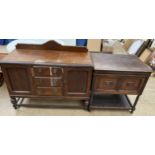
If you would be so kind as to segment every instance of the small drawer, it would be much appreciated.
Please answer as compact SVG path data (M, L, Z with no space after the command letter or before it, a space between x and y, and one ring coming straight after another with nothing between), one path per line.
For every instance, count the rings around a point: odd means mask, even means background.
M127 75L109 74L95 74L94 89L95 92L98 93L104 93L121 94L139 94L141 91L145 81L145 77L136 75Z
M62 83L62 78L60 77L51 77L49 78L35 78L35 81L36 87L61 87L63 82Z
M62 88L60 87L53 87L51 88L37 88L37 90L36 90L38 95L43 96L62 96Z
M43 77L50 76L50 67L34 67L32 71L33 72L33 76Z
M59 67L52 67L51 70L52 72L52 76L62 76L63 72L63 68Z
M55 77L61 77L63 73L63 68L59 67L34 67L32 71L33 76L44 77L55 76L53 77L57 76Z

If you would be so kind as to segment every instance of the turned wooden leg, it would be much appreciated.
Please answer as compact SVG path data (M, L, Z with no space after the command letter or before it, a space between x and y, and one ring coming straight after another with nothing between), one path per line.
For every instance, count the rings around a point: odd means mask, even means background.
M11 97L11 102L13 105L14 109L17 109L18 108L17 101L15 97Z
M91 109L91 106L93 97L91 97L87 106L87 109L90 113Z
M90 104L88 104L87 109L90 113L91 110L91 108Z
M4 81L4 78L2 73L0 73L0 86L2 86Z
M128 111L132 114L135 110L135 108L132 108Z
M93 102L93 100L94 94L92 93L90 97L89 103L88 104L87 109L90 113L91 109L91 106Z
M131 113L133 113L135 111L137 103L139 99L140 95L139 94L136 98L134 103L129 111Z
M83 103L84 101L84 108L87 109L89 102L88 100L84 100Z

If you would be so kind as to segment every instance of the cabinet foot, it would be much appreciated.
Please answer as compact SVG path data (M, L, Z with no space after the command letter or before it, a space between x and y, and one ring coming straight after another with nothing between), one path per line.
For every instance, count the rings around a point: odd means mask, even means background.
M11 102L13 105L14 109L17 109L18 108L17 101L15 97L11 97Z
M88 112L91 112L91 108L89 103L87 107Z
M88 109L89 101L90 100L83 100L84 108L86 111Z
M129 110L129 111L132 115L135 110L135 108L133 108Z
M87 111L87 109L89 102L88 100L84 100L83 103L84 103L84 107Z
M0 73L0 86L2 86L4 81L4 78L2 73Z
M88 105L89 103L89 101L88 100L84 100L85 105Z

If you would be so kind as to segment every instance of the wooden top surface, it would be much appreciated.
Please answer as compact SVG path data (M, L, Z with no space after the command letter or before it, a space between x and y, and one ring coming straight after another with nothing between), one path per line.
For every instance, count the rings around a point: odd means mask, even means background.
M64 46L52 40L50 41L45 43L41 45L25 44L17 44L16 46L16 50L10 53L1 60L0 59L0 64L13 64L11 63L18 64L30 64L35 65L33 64L50 65L61 65L88 66L92 66L92 63L90 54L87 49L88 48L83 47L71 46Z
M0 62L1 63L8 63L25 64L23 63L30 64L57 64L68 65L66 64L73 65L91 65L92 67L92 63L91 59L90 54L89 52L80 52L62 51L42 50L31 50L23 49L20 49L16 50L4 57Z
M110 54L97 53L93 52L95 53L91 53L92 58L95 70L112 71L119 71L136 72L152 72L152 69L147 65L142 62L142 61L138 59L138 57L134 55L130 55Z

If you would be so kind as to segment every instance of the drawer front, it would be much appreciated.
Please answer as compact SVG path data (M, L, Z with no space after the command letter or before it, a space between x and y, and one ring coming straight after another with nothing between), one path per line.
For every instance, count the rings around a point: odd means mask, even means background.
M57 76L55 77L59 76L57 77L62 76L63 72L63 68L59 67L40 67L36 66L38 67L33 67L33 76L42 77Z
M143 86L145 81L145 77L130 75L124 76L120 75L104 74L96 74L95 77L94 86L94 90L95 92L104 93L122 94L138 94L141 90Z
M120 90L124 91L122 90L129 91L133 91L138 92L139 88L141 88L141 83L142 85L143 79L141 78L135 78L137 79L133 78L129 77L131 78L126 79L122 79L121 87Z
M34 76L37 76L40 77L38 76L43 77L50 76L50 67L35 67L33 68Z
M52 76L62 76L63 72L64 72L63 69L64 68L58 67L53 67L51 68L52 72Z
M41 96L62 96L62 88L60 87L53 87L51 88L37 88L37 94Z
M95 78L95 91L102 91L100 92L105 91L112 91L117 90L118 83L118 79L114 77L109 77L101 75L97 75Z
M62 85L62 78L60 77L53 77L49 78L35 78L35 81L36 87L61 87Z

